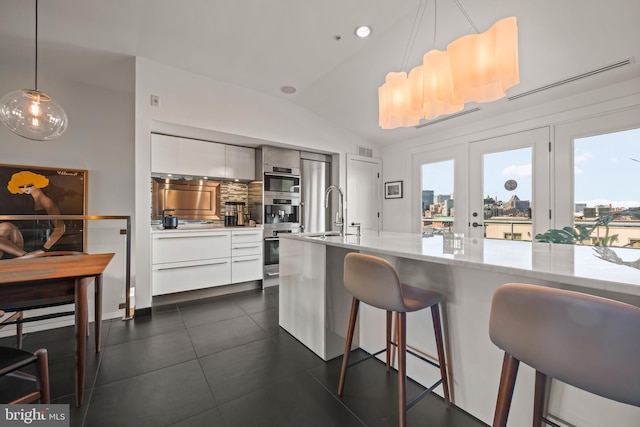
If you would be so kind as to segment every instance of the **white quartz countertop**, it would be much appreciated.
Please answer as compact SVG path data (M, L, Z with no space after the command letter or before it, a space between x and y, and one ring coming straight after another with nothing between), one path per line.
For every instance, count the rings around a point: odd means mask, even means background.
M294 239L355 250L456 266L475 268L500 273L511 274L538 279L640 296L640 249L622 248L596 248L589 246L553 244L546 243L469 238L461 237L455 242L440 235L428 237L413 233L379 232L364 230L361 236L350 235L321 237L305 234L279 235L283 239Z
M151 226L151 233L165 233L188 232L218 231L243 230L259 230L261 233L264 227L260 224L254 227L244 226L224 226L223 224L205 223L194 223L190 224L179 224L177 229L164 229L161 224Z

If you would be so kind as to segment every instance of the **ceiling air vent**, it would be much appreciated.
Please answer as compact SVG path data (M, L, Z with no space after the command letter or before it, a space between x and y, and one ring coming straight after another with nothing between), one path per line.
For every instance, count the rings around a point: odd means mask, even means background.
M507 97L508 100L511 101L536 93L559 86L578 80L595 75L611 70L619 68L634 63L633 58L629 58L604 67L603 67L578 75L553 83L522 93Z
M360 146L357 146L357 153L359 156L370 157L370 159L373 155L372 148Z
M476 107L471 109L462 111L458 113L449 115L441 118L439 119L427 121L416 126L414 128L418 129L431 125L438 123L455 118L471 113L478 111L480 111L480 107Z

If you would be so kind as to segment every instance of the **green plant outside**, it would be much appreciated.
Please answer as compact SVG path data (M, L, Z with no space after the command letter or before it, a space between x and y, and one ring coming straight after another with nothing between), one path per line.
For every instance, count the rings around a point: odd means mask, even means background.
M544 233L536 234L535 241L543 242L565 244L576 244L583 245L585 241L590 241L592 233L599 227L605 227L605 235L597 240L593 246L606 247L610 246L619 239L617 234L609 235L609 224L616 219L624 217L628 217L636 220L640 219L640 207L636 207L602 217L593 226L579 225L572 227L567 226L561 229L551 229Z

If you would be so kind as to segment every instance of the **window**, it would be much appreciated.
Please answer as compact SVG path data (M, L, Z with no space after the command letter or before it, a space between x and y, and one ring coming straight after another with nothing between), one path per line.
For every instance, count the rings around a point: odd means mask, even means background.
M532 167L533 147L525 147L520 149L484 154L483 177L484 188L483 195L484 237L498 239L517 240L523 240L523 234L528 241L532 240Z
M590 231L590 243L595 244L607 236L617 235L616 239L606 243L611 246L631 246L640 241L640 222L627 214L630 208L640 207L640 188L633 183L640 178L640 128L574 139L574 225L586 226ZM614 218L605 226L599 225L605 217Z
M421 167L422 184L421 199L421 208L422 224L423 234L440 233L445 230L451 230L454 224L455 210L454 183L454 160L448 160L440 162L424 164Z

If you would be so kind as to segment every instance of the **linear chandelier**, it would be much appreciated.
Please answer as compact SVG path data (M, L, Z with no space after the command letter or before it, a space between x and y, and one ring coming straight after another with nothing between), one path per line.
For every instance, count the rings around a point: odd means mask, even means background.
M0 120L14 133L25 138L38 141L52 140L60 136L66 129L69 120L64 110L47 94L38 90L38 0L35 0L35 84L34 89L23 89L10 92L0 99Z
M433 49L424 55L422 64L408 72L391 72L386 75L385 82L379 89L379 124L382 129L393 129L399 127L409 127L418 125L421 119L432 119L441 115L446 115L461 111L466 103L471 102L485 103L494 101L504 97L507 89L519 83L518 53L517 44L517 24L515 16L498 20L490 29L483 33L465 35L450 43L445 51Z

